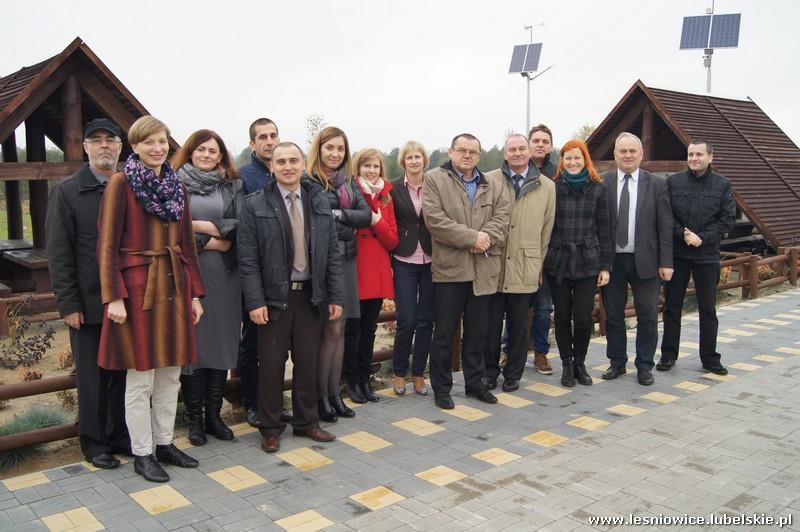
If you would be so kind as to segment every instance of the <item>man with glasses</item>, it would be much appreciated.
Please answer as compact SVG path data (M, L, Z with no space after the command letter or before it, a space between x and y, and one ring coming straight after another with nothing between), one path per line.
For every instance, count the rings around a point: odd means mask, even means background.
M76 369L79 413L79 438L82 451L88 462L98 468L109 469L119 466L120 462L112 453L131 455L130 441L125 421L124 402L126 372L106 370L97 365L97 356L104 308L101 301L96 252L98 234L97 221L103 192L110 176L114 173L122 148L121 131L117 125L107 118L93 119L85 125L83 146L89 161L76 173L62 180L52 188L49 196L46 223L46 241L51 279L60 314L69 328L70 342Z
M463 312L463 335L461 351L466 395L487 403L495 403L498 399L487 389L483 380L485 369L483 354L487 330L487 318L490 295L496 292L500 265L511 208L510 201L497 181L488 181L478 169L481 148L479 140L469 133L461 133L453 139L448 153L450 160L441 167L431 171L425 183L426 190L423 199L426 226L432 236L432 274L434 286L434 336L430 355L431 365L431 381L436 406L445 409L455 408L450 393L452 386L451 355L455 333Z

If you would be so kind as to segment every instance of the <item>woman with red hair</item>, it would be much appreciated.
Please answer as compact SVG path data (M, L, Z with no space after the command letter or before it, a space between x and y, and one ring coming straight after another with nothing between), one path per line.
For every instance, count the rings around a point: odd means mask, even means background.
M561 157L555 178L556 186L556 215L548 252L543 266L550 284L554 305L555 333L563 368L561 384L566 387L574 387L576 379L581 385L592 385L592 380L585 368L585 361L592 329L592 313L596 288L608 284L613 257L610 230L610 220L605 187L591 160L586 146L581 140L570 140L561 149Z

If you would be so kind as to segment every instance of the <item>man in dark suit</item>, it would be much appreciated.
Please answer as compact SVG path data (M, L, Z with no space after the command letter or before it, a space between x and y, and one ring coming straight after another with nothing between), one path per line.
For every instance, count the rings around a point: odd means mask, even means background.
M48 252L50 275L60 314L69 328L70 342L76 369L79 415L79 441L85 458L97 468L110 469L119 466L120 462L113 455L114 451L131 456L131 445L125 420L124 403L126 372L107 370L99 367L97 361L103 311L96 254L98 234L97 221L102 195L109 178L115 171L122 148L121 131L115 123L103 118L90 121L85 125L83 146L90 163L54 186L50 192L46 222L46 244Z
M652 373L658 338L657 329L659 280L670 281L673 272L672 215L665 179L639 168L644 155L641 140L631 133L621 133L616 139L614 153L617 169L602 173L606 187L611 214L611 234L614 241L615 255L610 281L601 291L606 313L607 356L611 367L601 376L608 381L626 373L627 355L627 340L624 314L628 296L628 285L632 289L637 320L635 363L639 385L651 385L654 381Z

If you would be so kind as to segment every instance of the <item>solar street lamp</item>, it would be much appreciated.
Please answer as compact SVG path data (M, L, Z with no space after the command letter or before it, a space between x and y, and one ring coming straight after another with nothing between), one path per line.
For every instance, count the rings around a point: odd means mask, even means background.
M526 135L531 127L531 82L551 68L552 65L542 71L537 73L541 54L542 43L533 43L533 30L534 24L530 26L525 26L525 30L530 30L530 43L514 46L509 70L509 74L519 74L527 79L527 102L526 125ZM535 25L538 26L543 25L543 23Z
M703 63L707 71L706 93L711 93L711 67L714 48L737 48L741 18L741 13L733 14L715 15L713 6L708 10L706 15L684 17L680 45L680 50L700 49L704 50Z

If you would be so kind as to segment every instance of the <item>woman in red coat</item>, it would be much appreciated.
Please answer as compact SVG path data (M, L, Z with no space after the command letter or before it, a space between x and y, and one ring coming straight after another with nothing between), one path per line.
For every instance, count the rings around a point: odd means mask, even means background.
M345 349L344 372L349 394L353 402L360 403L379 400L372 390L370 383L370 370L378 318L384 298L394 298L391 264L389 252L398 245L398 233L390 193L392 186L386 179L385 166L382 156L377 149L363 149L356 155L353 166L359 187L372 212L371 227L356 230L357 251L356 261L360 310L360 318L348 319L345 334Z
M170 479L159 463L169 463L182 467L198 467L198 461L174 447L172 440L181 366L196 363L195 326L204 312L198 298L204 295L200 276L187 196L179 177L166 161L169 150L169 131L166 125L151 116L143 116L131 126L127 136L134 152L126 161L123 172L111 176L105 192L99 218L98 256L102 301L107 307L102 326L98 360L99 366L111 370L126 370L125 414L131 441L135 471L151 482L165 482Z

